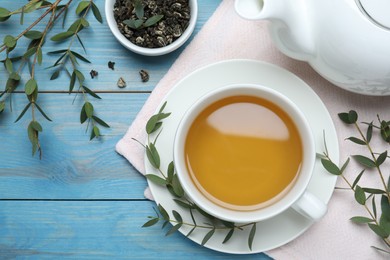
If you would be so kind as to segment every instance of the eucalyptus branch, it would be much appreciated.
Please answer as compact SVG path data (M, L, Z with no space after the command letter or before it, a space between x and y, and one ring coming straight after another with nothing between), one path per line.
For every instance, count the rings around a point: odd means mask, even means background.
M36 66L42 64L43 55L42 49L49 32L53 27L58 19L63 16L65 21L66 14L73 0L68 0L65 5L60 6L61 0L57 0L51 4L42 0L31 0L20 8L12 12L4 8L0 7L0 22L6 21L13 15L20 14L21 18L21 25L25 13L34 12L35 10L45 8L46 10L24 30L16 36L6 35L0 47L0 53L6 51L6 57L3 61L9 76L4 91L0 93L0 113L4 112L5 108L5 103L18 86L21 80L21 72L24 66L32 59L29 78L25 84L25 93L29 102L21 112L15 121L16 122L20 120L31 107L31 121L27 128L28 136L32 146L32 152L33 156L38 150L41 158L42 154L41 145L39 141L39 133L44 130L37 120L36 111L39 111L45 119L52 121L37 103L38 97L38 83L35 78ZM51 53L60 53L65 60L70 59L73 67L73 73L71 76L71 81L73 85L77 79L80 84L79 89L83 94L84 105L81 112L80 118L81 124L88 119L88 124L92 121L91 139L101 136L98 126L109 127L109 125L94 114L94 110L92 104L88 101L87 94L95 98L100 99L100 97L83 84L85 78L78 69L78 60L89 62L85 57L71 50L72 43L76 37L85 51L85 48L78 34L82 29L89 26L86 16L90 9L98 21L102 24L102 18L99 10L92 0L87 1L79 1L75 11L79 18L70 26L69 30L59 35L55 35L50 39L60 42L72 36L74 36L67 50L55 51ZM19 39L23 36L31 40L25 53L21 56L13 57L10 55L15 48ZM32 30L35 26L43 21L49 14L51 14L43 32ZM51 79L55 79L59 75L59 71L53 74ZM20 60L19 68L15 71L14 66ZM65 66L61 68L68 72ZM11 99L10 101L10 107L12 111Z
M165 235L169 235L179 230L183 225L191 227L193 228L185 235L188 236L197 229L209 229L209 230L202 240L201 245L206 244L210 238L214 235L217 230L221 231L226 230L228 231L222 243L228 242L233 235L235 230L241 230L245 227L252 226L248 238L248 246L251 251L256 231L256 222L237 225L231 222L221 220L211 215L204 211L193 202L188 199L181 185L176 172L173 161L169 163L166 173L161 169L160 155L156 147L157 140L162 130L163 120L171 115L169 113L165 113L164 110L167 103L165 102L157 113L150 118L146 124L147 142L146 146L136 139L132 139L142 145L145 149L147 158L149 162L160 175L154 174L146 174L145 177L152 182L167 189L173 197L174 202L183 209L189 211L191 216L192 222L184 221L180 213L174 210L172 212L174 219L170 218L169 215L162 205L158 205L158 211L155 209L156 215L155 217L149 216L149 220L142 227L147 227L152 226L161 221L163 222L163 228L170 222L172 226ZM202 216L209 222L202 225L197 224L193 211L197 211ZM151 136L156 133L157 133L152 142Z
M347 184L349 188L354 194L355 201L364 207L370 217L356 216L351 218L352 221L359 224L367 224L372 231L381 238L388 248L390 248L390 203L389 188L390 183L386 185L381 167L388 157L387 151L379 154L373 152L372 146L370 144L374 128L380 130L380 135L385 142L389 142L390 122L379 120L382 126L376 127L371 123L362 123L367 125L367 130L365 135L357 122L359 114L352 110L346 113L342 113L338 114L340 119L347 125L354 125L360 137L351 136L346 139L358 145L365 146L371 155L372 159L362 155L351 155L364 168L355 178L352 184L345 176L344 173L349 163L350 159L348 158L341 167L337 166L331 159L328 152L324 134L324 142L325 150L321 158L321 162L324 168L330 173L341 177ZM366 169L376 169L380 177L383 189L367 187L363 187L359 185L359 181L364 174ZM376 195L381 196L381 205L380 203L381 212L379 216L376 204ZM371 197L371 209L367 203Z

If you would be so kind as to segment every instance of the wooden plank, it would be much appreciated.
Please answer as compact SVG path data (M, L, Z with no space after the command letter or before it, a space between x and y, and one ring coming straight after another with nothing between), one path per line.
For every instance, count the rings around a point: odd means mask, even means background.
M103 24L98 23L92 16L87 16L91 26L80 33L80 37L86 47L87 51L85 54L82 47L76 40L73 50L87 57L91 62L91 64L80 62L80 69L86 77L86 85L92 89L100 91L113 91L117 92L128 91L151 91L164 75L181 52L208 19L220 2L213 0L198 0L199 10L197 25L192 36L185 46L182 47L170 54L157 57L146 57L133 53L122 47L112 34L105 20L104 7L104 1L95 1L100 9L104 20ZM46 68L53 65L59 56L57 55L44 55L43 64L37 68L36 78L39 84L40 90L49 91L68 91L69 81L68 77L64 72L56 81L50 81L49 79L54 70ZM0 23L0 42L3 38L6 34L16 35L35 19L38 15L26 14L24 20L24 26L19 26L19 16L12 17L5 23ZM50 35L50 37L68 28L72 20L77 3L74 1L69 12L65 29L62 29L59 22ZM60 49L68 48L69 43L59 44L48 40L43 49L44 54L48 52ZM10 10L14 10L23 4L19 1L2 0L0 4L1 7L5 7ZM139 70L146 69L150 75L150 80L146 84L140 81ZM0 65L0 86L5 85L7 76L4 67ZM24 49L26 45L26 40L22 38L15 51L19 55L23 54ZM123 77L126 81L128 86L124 89L119 89L116 84L119 77ZM24 91L24 83L28 78L27 68L23 73L22 83L18 91ZM98 71L99 75L93 79L88 75L92 69ZM109 69L107 65L108 61L115 61L115 71ZM45 23L33 29L44 30ZM5 59L5 53L0 53L0 60Z
M179 233L164 237L166 230L161 230L160 225L147 228L140 228L147 220L147 216L154 215L153 202L137 201L112 201L108 202L98 201L93 202L73 201L48 202L44 201L0 201L0 259L27 258L44 259L48 258L55 259L155 259L159 258L172 259L270 259L264 254L234 256L218 252L199 246Z
M106 121L112 128L100 128L104 136L99 140L89 141L89 132L86 133L87 124L81 125L79 121L79 116L82 104L82 97L78 95L72 105L75 95L61 94L41 94L38 100L42 105L53 122L46 121L41 115L37 114L37 119L43 127L43 131L40 136L43 152L42 160L31 155L31 146L26 129L32 115L29 110L19 122L13 123L27 102L24 94L16 94L12 97L13 101L13 111L5 113L0 122L0 198L104 198L133 198L143 198L143 191L146 185L144 178L121 156L115 152L115 144L124 134L149 95L150 94L100 94L102 100L91 100L99 117Z

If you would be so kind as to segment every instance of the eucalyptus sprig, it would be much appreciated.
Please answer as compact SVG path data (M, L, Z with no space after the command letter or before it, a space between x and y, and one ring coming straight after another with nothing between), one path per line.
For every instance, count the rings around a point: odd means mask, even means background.
M350 220L358 224L365 224L378 236L379 236L387 247L387 250L372 246L376 249L390 254L390 176L386 183L383 169L385 161L389 158L387 150L383 151L375 152L371 144L371 141L374 134L378 134L384 142L390 143L390 121L382 120L378 117L378 125L375 125L374 122L362 122L367 128L365 133L358 122L358 115L356 111L351 111L337 114L341 121L348 125L354 126L357 132L357 136L351 136L345 139L355 144L366 148L370 156L360 154L352 155L345 160L341 167L340 167L331 159L324 139L325 151L321 156L321 162L324 168L330 173L341 177L348 186L348 189L354 193L354 198L358 204L362 205L367 213L367 216L354 216ZM365 187L360 182L362 176L370 174L368 170L376 170L379 186L377 187ZM355 175L353 182L346 178L345 173L351 158L356 161L363 169ZM380 196L380 207L377 206L377 200ZM377 208L381 209L380 213ZM374 179L374 176L369 177Z
M147 221L142 227L149 227L161 222L164 229L170 222L172 225L166 233L166 236L173 234L183 226L187 226L192 229L185 235L188 237L195 231L200 229L209 230L202 240L201 245L205 245L217 230L221 232L226 231L224 239L221 243L225 244L231 239L236 230L241 231L246 227L251 226L248 238L248 246L251 251L256 232L256 222L237 225L234 223L218 219L204 211L187 197L181 185L176 172L173 161L170 162L165 173L161 168L161 162L159 153L156 147L157 140L162 130L163 120L170 116L170 113L165 113L164 110L167 103L165 102L157 113L150 118L146 125L146 132L148 137L146 146L136 139L133 139L142 145L145 149L147 159L152 166L160 174L147 174L145 175L148 180L158 185L166 188L170 193L174 202L182 209L190 212L191 220L185 221L179 212L172 210L172 218L160 203L155 210L155 216L149 216ZM198 212L207 222L199 224L193 212ZM152 135L156 135L152 142Z
M39 134L43 132L43 126L38 122L37 115L37 110L46 120L52 121L41 106L38 100L39 92L39 83L36 78L36 67L41 65L44 57L43 52L43 47L49 37L49 34L58 20L62 18L64 24L68 10L73 0L57 0L52 2L40 0L31 0L19 8L13 11L0 7L0 22L4 22L14 15L20 15L20 24L23 25L24 21L24 15L40 9L44 10L42 14L16 36L10 35L3 36L3 41L0 45L0 53L5 52L5 57L2 61L8 76L4 90L0 94L0 113L6 112L6 102L9 101L10 110L12 110L11 96L19 86L21 82L25 81L24 90L28 102L17 118L15 122L19 121L23 117L27 111L31 110L31 121L27 128L28 136L32 146L32 154L34 155L38 150L41 158L42 151L39 139ZM93 0L87 1L79 1L76 10L77 18L68 29L67 31L57 34L51 37L51 41L60 42L71 39L68 49L50 52L49 54L61 54L61 56L52 67L60 67L52 74L51 79L57 78L62 70L66 70L70 78L70 85L75 84L77 78L79 85L79 92L83 94L84 104L82 108L80 118L81 124L88 120L92 124L91 131L91 139L101 136L97 124L108 128L108 124L95 115L93 107L87 98L87 94L95 98L101 98L90 89L85 86L84 81L85 78L78 68L79 64L78 61L89 62L84 56L71 49L75 38L85 51L85 47L79 35L82 30L89 27L86 16L91 9L94 16L101 24L102 20L100 12ZM22 56L14 51L22 37L24 37L30 40ZM28 75L23 81L22 76L23 68L28 65L29 71ZM43 31L33 30L35 26L41 23L46 24ZM73 70L71 74L66 67L69 59ZM70 93L74 88L70 87ZM61 5L62 1L66 3ZM42 20L45 18L49 20Z

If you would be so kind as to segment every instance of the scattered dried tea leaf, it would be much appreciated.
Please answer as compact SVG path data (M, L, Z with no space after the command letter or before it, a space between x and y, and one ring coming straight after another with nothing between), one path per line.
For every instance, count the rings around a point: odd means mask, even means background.
M125 80L121 77L120 77L117 82L117 86L120 88L125 88L127 85Z
M90 72L91 77L92 79L98 76L98 72L92 69Z
M108 68L112 69L113 70L114 70L115 62L109 61L108 64Z
M141 69L139 72L139 73L141 77L142 82L148 82L149 80L149 73L145 70Z

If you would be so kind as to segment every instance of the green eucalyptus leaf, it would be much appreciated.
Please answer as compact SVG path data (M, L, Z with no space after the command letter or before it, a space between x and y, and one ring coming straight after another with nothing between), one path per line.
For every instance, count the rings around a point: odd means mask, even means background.
M215 227L209 231L204 237L201 243L202 246L204 246L214 234L215 232Z
M86 10L88 6L89 6L91 2L89 1L80 1L76 9L76 14L79 15L85 10Z
M72 76L71 74L69 89L69 95L73 90L75 85L76 79L76 73L77 72L73 71Z
M149 180L155 184L162 186L168 185L167 184L166 180L154 174L146 174L145 177Z
M366 200L366 196L364 190L358 185L356 185L355 190L355 199L359 204L364 205L365 205Z
M388 237L389 235L382 227L375 224L369 223L368 224L368 225L372 231L380 237L383 238L383 239Z
M66 32L62 32L57 34L52 37L51 38L52 41L58 42L63 41L73 36L74 32L70 31L64 31Z
M85 106L83 106L80 113L80 123L83 124L88 118L85 110Z
M194 226L186 235L186 237L189 237L193 232L196 228L196 226Z
M390 127L389 122L387 122L384 120L383 120L379 123L381 124L380 128L381 128L380 132L381 132L382 139L387 142L390 142Z
M93 126L91 133L90 140L94 139L96 137L100 137L100 131L98 127L97 126Z
M184 196L184 191L182 187L178 178L177 174L176 174L173 176L172 183L173 190L176 196L180 198Z
M83 73L76 69L75 68L74 72L76 76L76 77L78 80L81 87L83 83L85 79L85 78L83 74Z
M156 15L154 16L153 16L149 18L144 22L143 26L145 27L149 27L154 25L160 21L164 16L162 15Z
M149 162L154 168L158 169L160 166L160 158L158 153L154 145L155 144L151 144L146 146L146 154Z
M42 49L40 48L38 48L37 51L37 61L40 66L42 63L43 57L42 53Z
M225 237L222 243L224 244L228 242L231 238L234 232L234 228L231 228Z
M182 223L179 223L173 226L172 227L166 234L165 236L168 236L174 233L178 230L179 230L182 225Z
M104 121L98 117L93 115L92 118L95 122L104 127L109 128L111 127Z
M378 167L384 163L387 158L387 151L386 151L382 153L378 156L378 157L376 161L376 166Z
M178 205L184 208L189 209L193 209L194 207L190 204L187 202L177 199L173 199Z
M336 175L341 175L342 173L337 165L336 165L331 161L327 159L321 159L321 162L324 168L330 173Z
M361 155L353 155L352 157L359 163L364 166L368 168L375 168L376 166L375 162L369 158Z
M348 124L353 124L357 122L358 116L356 112L352 110L351 110L347 113L340 113L338 114L339 118L345 123Z
M365 171L366 170L362 170L355 179L352 185L352 189L356 188L355 187L358 183L362 176Z
M39 103L35 103L35 106L38 110L48 121L52 121L45 113L42 109L38 104Z
M152 219L143 224L142 228L143 227L149 227L154 225L158 223L159 219L160 218L152 218Z
M14 37L10 35L6 35L3 40L4 45L10 50L14 49L16 47L17 41L15 37L14 39Z
M361 145L366 145L367 143L365 141L355 137L350 137L345 140L348 140L354 143Z
M37 50L37 47L32 47L28 49L23 55L24 58L28 58L35 54Z
M94 2L91 2L92 11L95 18L98 22L103 23L103 20L99 9L95 4Z
M50 78L50 80L54 80L58 78L60 74L61 70L59 68L58 70L54 71Z
M4 101L0 101L0 113L2 113L5 109L5 102Z
M385 216L382 214L380 218L379 225L387 234L389 237L390 231L390 219Z
M23 11L25 13L29 13L34 11L42 5L43 1L39 1L37 2L30 2L24 6Z
M82 88L83 86L83 88L86 92L87 93L93 97L97 99L101 99L101 97L97 95L97 94L87 87L83 85Z
M92 118L94 110L93 105L89 102L88 101L84 103L84 107L86 114L88 118Z
M375 220L377 217L377 211L375 199L375 195L373 196L372 197L372 208Z
M43 37L43 33L39 31L35 30L31 30L27 32L23 35L27 38L33 40L37 40L42 38Z
M160 213L164 220L168 221L169 220L169 216L167 212L164 207L160 204L158 204L158 209Z
M83 62L92 63L90 61L78 53L73 51L70 51L74 56L80 60L85 61Z
M4 65L5 63L5 67L8 72L8 73L12 73L13 71L13 66L12 62L10 58L6 58Z
M351 217L353 218L349 219L355 223L360 224L364 224L374 222L374 220L366 217L360 216L354 216L356 217Z
M30 124L33 129L39 132L42 132L42 127L39 123L38 121L31 121L31 122Z
M11 12L8 10L4 8L0 7L0 22L6 21L11 16Z
M372 194L384 194L387 193L383 190L374 188L361 188L365 191L364 192Z
M174 167L174 163L172 160L168 166L167 173L167 178L168 182L172 182L172 181L174 174L175 170Z
M372 138L373 126L373 122L371 122L368 126L366 134L366 139L368 144L370 142Z
M26 95L31 95L36 90L37 86L37 81L36 83L35 79L32 78L28 80L25 85L25 91Z
M256 232L256 223L253 223L252 228L251 227L250 233L248 239L248 245L250 250L252 250L252 247L254 239Z
M182 223L183 221L182 217L181 216L177 211L173 210L172 212L174 217L175 218L177 222Z
M22 111L18 117L15 121L15 123L19 121L23 116L29 108L31 105L31 103L28 103Z
M382 216L384 216L390 220L390 203L387 197L388 196L382 195L381 198L381 204Z

